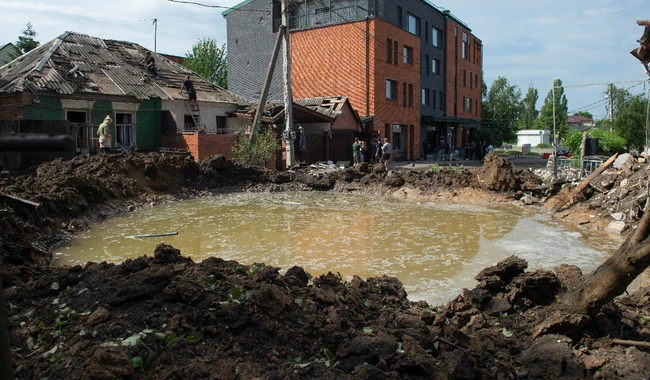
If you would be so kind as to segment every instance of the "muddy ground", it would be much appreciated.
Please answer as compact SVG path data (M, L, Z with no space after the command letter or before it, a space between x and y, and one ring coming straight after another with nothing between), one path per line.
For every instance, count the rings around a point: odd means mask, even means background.
M365 378L412 379L449 378L650 378L649 348L615 344L614 339L650 341L650 289L646 288L611 303L585 321L581 329L533 338L531 330L545 318L550 304L581 276L579 268L560 265L553 271L526 271L525 261L512 257L478 274L476 288L466 291L444 306L409 302L399 279L386 277L346 280L331 274L313 278L299 267L277 269L260 263L240 263L213 258L196 264L172 246L159 245L152 255L119 264L95 263L69 268L50 267L50 249L97 220L173 200L233 191L347 191L461 202L518 202L534 207L553 207L559 198L565 201L574 184L549 186L529 171L518 168L499 156L488 156L482 168L443 167L440 171L404 170L387 172L380 167L365 165L331 173L305 168L287 173L238 166L216 156L196 165L190 158L153 154L125 156L99 156L47 163L20 177L2 176L0 193L41 204L37 207L6 196L0 197L0 271L8 300L10 335L16 379L204 379ZM623 233L635 227L648 198L648 165L631 162L608 170L554 216L590 228L602 229L615 219L623 223Z

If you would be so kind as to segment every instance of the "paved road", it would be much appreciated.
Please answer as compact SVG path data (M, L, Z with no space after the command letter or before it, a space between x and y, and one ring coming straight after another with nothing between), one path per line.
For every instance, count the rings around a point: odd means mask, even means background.
M542 168L546 168L547 160L535 155L530 155L519 157L515 157L512 155L499 155L502 157L509 159L514 163L516 167L523 168L529 168L533 169ZM429 158L426 160L394 162L390 162L391 169L400 170L414 169L415 170L424 170L431 165L436 163L435 159ZM472 169L477 169L483 166L483 161L459 159L451 162L449 161L438 161L439 166L447 166L451 165L462 166Z

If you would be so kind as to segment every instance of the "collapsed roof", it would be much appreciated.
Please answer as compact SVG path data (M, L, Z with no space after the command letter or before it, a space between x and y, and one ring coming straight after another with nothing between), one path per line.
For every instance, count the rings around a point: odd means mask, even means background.
M190 75L200 101L242 104L243 100L220 87L199 76L188 69L162 56L152 52L159 76L151 78L140 64L148 50L137 44L129 42L102 39L73 32L66 32L60 36L15 59L0 68L0 94L29 91L33 93L55 93L69 95L103 95L132 97L141 100L159 98L164 100L183 99L188 97L179 93L181 85L186 75Z
M645 26L644 32L642 36L638 41L640 46L631 51L631 54L641 61L643 65L644 69L649 76L650 74L650 20L638 20L637 23L641 26Z

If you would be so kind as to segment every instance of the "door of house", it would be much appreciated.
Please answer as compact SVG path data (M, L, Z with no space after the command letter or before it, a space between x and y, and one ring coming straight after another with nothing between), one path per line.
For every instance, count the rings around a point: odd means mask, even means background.
M131 147L134 142L135 138L135 130L133 122L133 113L116 113L116 126L117 142L122 144L127 147Z
M87 122L87 111L79 110L66 110L66 120L70 121L72 132L75 137L75 150L76 152L86 156L98 149L95 143L93 145L93 127Z

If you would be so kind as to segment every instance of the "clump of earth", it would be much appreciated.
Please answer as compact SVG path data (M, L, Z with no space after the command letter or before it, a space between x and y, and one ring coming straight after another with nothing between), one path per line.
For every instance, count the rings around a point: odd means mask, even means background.
M172 246L159 245L151 255L117 264L94 263L68 268L52 267L50 249L100 219L173 200L236 191L346 191L418 197L431 197L460 202L481 200L550 205L558 198L557 187L544 185L540 179L499 156L488 156L480 169L445 167L428 171L403 170L387 172L379 166L366 165L328 173L302 167L290 173L235 165L221 157L212 157L198 164L188 158L150 153L125 156L78 157L70 161L55 160L19 177L3 176L0 182L0 269L8 305L15 378L84 379L183 379L386 378L390 379L471 378L649 378L650 370L649 348L613 340L644 341L650 340L650 289L645 288L608 304L595 315L585 319L578 330L537 336L531 330L547 316L549 306L583 275L577 267L560 265L553 271L528 271L526 262L514 256L477 274L477 285L443 306L409 301L399 279L390 277L345 280L332 274L313 277L301 268L273 268L260 263L241 263L212 258L196 264ZM582 225L600 228L614 213L624 212L630 228L641 216L622 209L637 204L648 165L634 163L627 169L609 169L558 216L568 219L572 209L586 209L595 216ZM569 192L574 185L567 184L561 192Z

